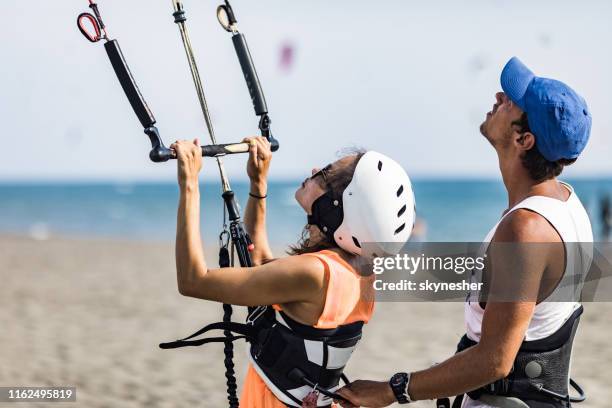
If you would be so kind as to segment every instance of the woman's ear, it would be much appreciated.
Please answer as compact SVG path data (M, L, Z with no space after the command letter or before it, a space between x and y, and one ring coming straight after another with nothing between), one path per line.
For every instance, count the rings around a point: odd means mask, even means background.
M519 134L517 133L518 136L515 139L515 143L517 147L521 150L525 151L529 150L533 148L535 144L535 136L530 132L524 132L526 133Z

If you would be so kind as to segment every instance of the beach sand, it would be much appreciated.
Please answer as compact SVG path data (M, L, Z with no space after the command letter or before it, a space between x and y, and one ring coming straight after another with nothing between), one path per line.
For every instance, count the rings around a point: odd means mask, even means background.
M85 240L56 238L40 241L3 235L0 239L0 386L77 386L77 403L18 405L22 406L87 407L226 407L222 346L216 345L167 351L158 350L157 344L190 334L205 324L221 318L221 305L180 296L176 290L173 244L94 239ZM373 321L366 328L363 342L348 365L348 378L385 379L397 371L422 369L451 355L463 330L463 308L461 303L436 304L428 303L389 303L378 305ZM609 344L612 303L587 304L576 341L573 363L573 375L588 392L589 398L581 407L608 407L612 398L612 348ZM236 348L236 369L240 380L246 370L245 346L239 342ZM414 407L434 407L433 402L419 402ZM244 316L244 310L236 313L237 321ZM210 260L217 260L214 251L209 254Z

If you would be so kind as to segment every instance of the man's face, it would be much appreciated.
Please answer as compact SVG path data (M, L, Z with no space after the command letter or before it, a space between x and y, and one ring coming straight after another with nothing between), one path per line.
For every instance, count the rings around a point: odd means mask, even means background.
M495 148L502 148L511 144L511 137L514 131L513 127L513 123L521 119L523 112L520 108L509 99L504 92L499 92L495 94L496 101L491 111L486 114L486 120L480 125L480 130L483 135Z

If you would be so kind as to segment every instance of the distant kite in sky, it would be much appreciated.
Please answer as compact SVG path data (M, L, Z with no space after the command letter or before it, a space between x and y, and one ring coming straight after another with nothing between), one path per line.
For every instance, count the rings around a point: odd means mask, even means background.
M281 45L280 51L279 66L280 70L285 73L289 73L293 68L294 61L295 57L295 48L292 43L287 42Z
M468 61L468 70L470 74L474 75L478 75L487 68L489 64L488 57L486 54L476 54L471 57Z

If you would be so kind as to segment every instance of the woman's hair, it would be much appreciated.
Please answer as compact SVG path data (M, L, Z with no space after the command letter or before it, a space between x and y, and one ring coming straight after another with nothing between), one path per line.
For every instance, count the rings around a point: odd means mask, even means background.
M366 152L361 149L344 150L341 154L341 158L346 157L354 157L354 160L340 168L335 167L326 172L327 186L328 191L332 192L334 196L341 196L352 180L354 172L359 161ZM288 255L297 255L316 252L326 249L340 248L333 239L322 233L315 235L317 236L312 238L308 224L303 228L301 237L297 244L289 246Z
M558 176L562 173L564 167L573 164L577 159L560 159L554 162L548 161L540 152L535 144L530 150L526 151L522 158L522 164L527 169L529 174L534 181L539 182L551 179ZM518 121L513 122L513 125L517 126L520 134L531 132L528 121L527 114L525 112Z

